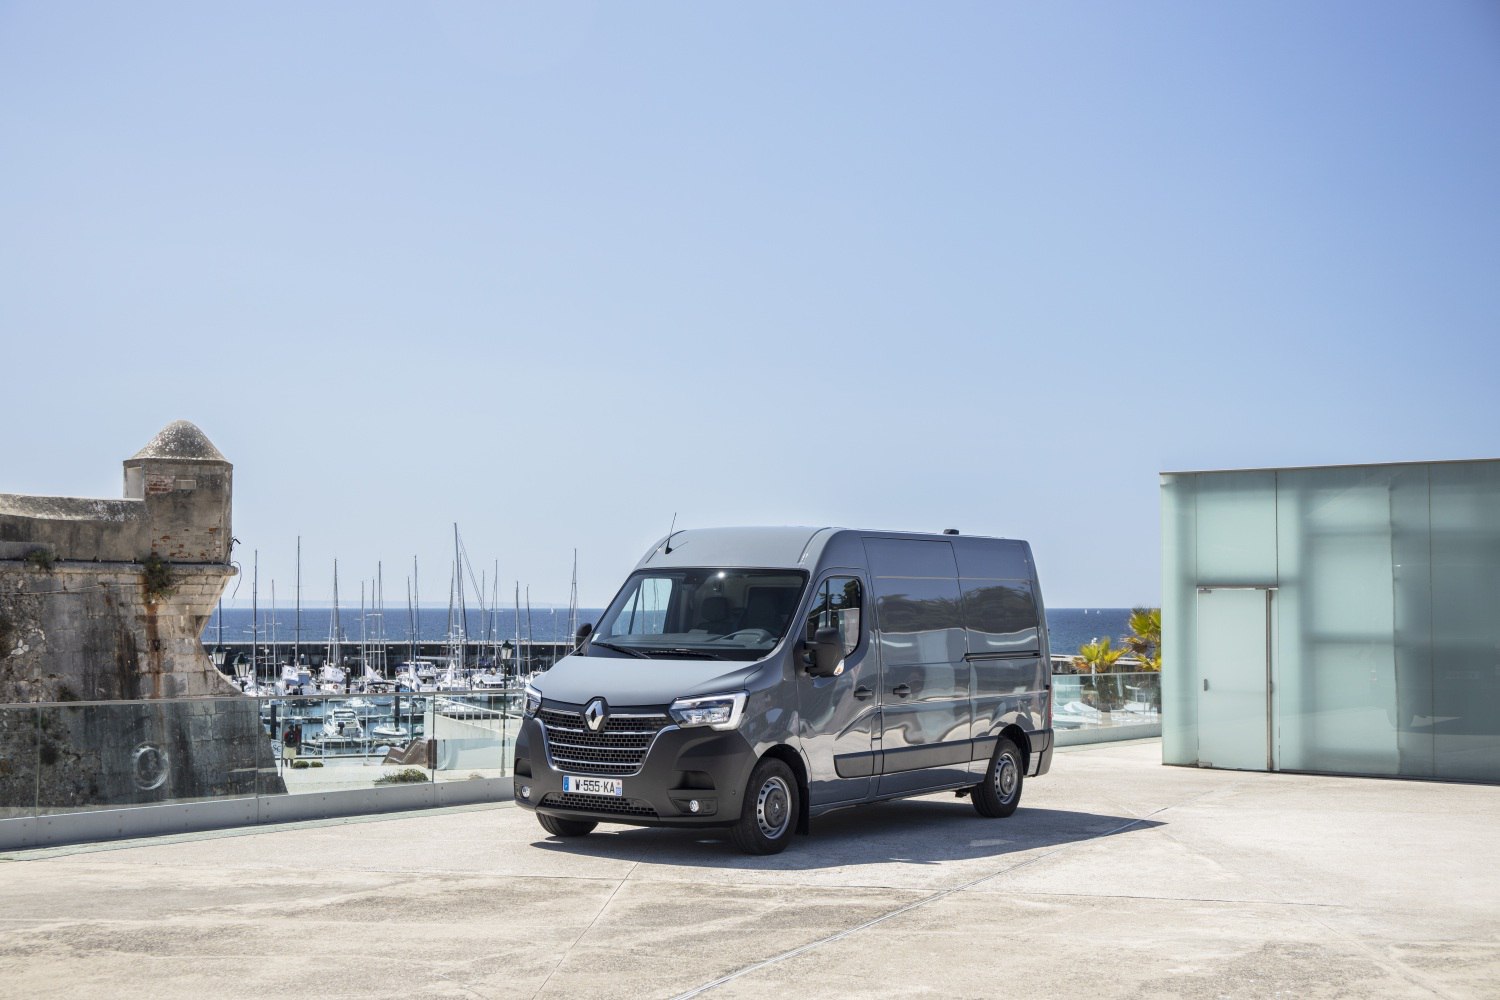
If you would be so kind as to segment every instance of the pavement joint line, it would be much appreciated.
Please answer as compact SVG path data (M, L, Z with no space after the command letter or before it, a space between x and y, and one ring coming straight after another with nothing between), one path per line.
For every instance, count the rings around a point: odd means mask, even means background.
M641 862L637 859L618 881L614 888L591 920L562 952L556 963L532 995L532 1000L539 996L573 950L593 928L620 890L639 866Z
M1118 834L1138 825L1167 810L1187 805L1209 794L1204 792L1177 803L1163 806L1121 825L1091 837L1057 846L1042 854L954 887L937 892L854 926L734 971L716 979L674 996L671 1000L688 1000L749 974L791 959L836 942L916 909L1041 862L1076 846Z

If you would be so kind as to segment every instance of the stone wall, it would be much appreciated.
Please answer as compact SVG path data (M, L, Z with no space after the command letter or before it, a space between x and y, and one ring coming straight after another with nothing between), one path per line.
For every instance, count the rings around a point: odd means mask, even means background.
M59 562L47 568L26 560L0 560L0 703L56 702L239 695L237 688L213 666L201 647L201 634L233 568L217 564L159 564L155 572L171 577L165 592L148 594L148 564Z
M268 736L261 730L257 702L244 697L205 655L199 637L233 569L224 565L162 564L161 590L152 590L145 565L122 563L58 563L48 568L27 560L0 560L0 793L0 816L30 811L122 805L285 791L274 765Z

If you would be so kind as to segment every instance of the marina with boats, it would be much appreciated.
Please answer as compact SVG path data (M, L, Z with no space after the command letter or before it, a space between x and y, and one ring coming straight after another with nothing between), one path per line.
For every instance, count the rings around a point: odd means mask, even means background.
M406 582L406 612L402 639L394 638L386 610L383 566L377 562L375 577L361 582L357 617L351 628L340 605L338 560L333 563L331 608L302 608L301 542L298 538L294 603L285 622L278 615L274 580L270 582L269 617L261 614L258 552L252 561L250 618L245 622L243 609L225 609L221 600L201 639L214 666L247 695L267 696L503 690L550 666L571 649L581 613L577 605L577 559L575 551L572 588L568 609L550 608L533 613L528 587L523 611L521 582L515 584L513 609L501 609L497 561L493 577L475 576L456 524L446 617L436 635L433 609L421 608L417 562ZM478 608L471 608L466 573Z

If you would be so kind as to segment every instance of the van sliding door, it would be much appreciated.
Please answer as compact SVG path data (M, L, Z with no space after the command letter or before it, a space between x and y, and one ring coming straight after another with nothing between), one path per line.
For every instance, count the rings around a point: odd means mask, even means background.
M871 571L880 641L882 762L877 792L884 795L961 782L967 778L971 749L970 667L967 662L956 563L951 545L944 541L870 538L864 541Z

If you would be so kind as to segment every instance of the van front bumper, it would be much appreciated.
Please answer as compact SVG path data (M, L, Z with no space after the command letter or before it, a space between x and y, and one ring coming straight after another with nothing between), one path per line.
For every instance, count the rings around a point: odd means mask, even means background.
M513 778L516 804L524 808L559 817L646 826L710 827L730 825L739 818L750 771L757 757L753 748L738 731L719 731L704 727L680 728L672 724L658 731L637 772L621 775L592 773L581 769L560 770L551 765L544 727L537 717L524 718L517 740ZM563 775L618 778L622 783L622 797L563 793Z

